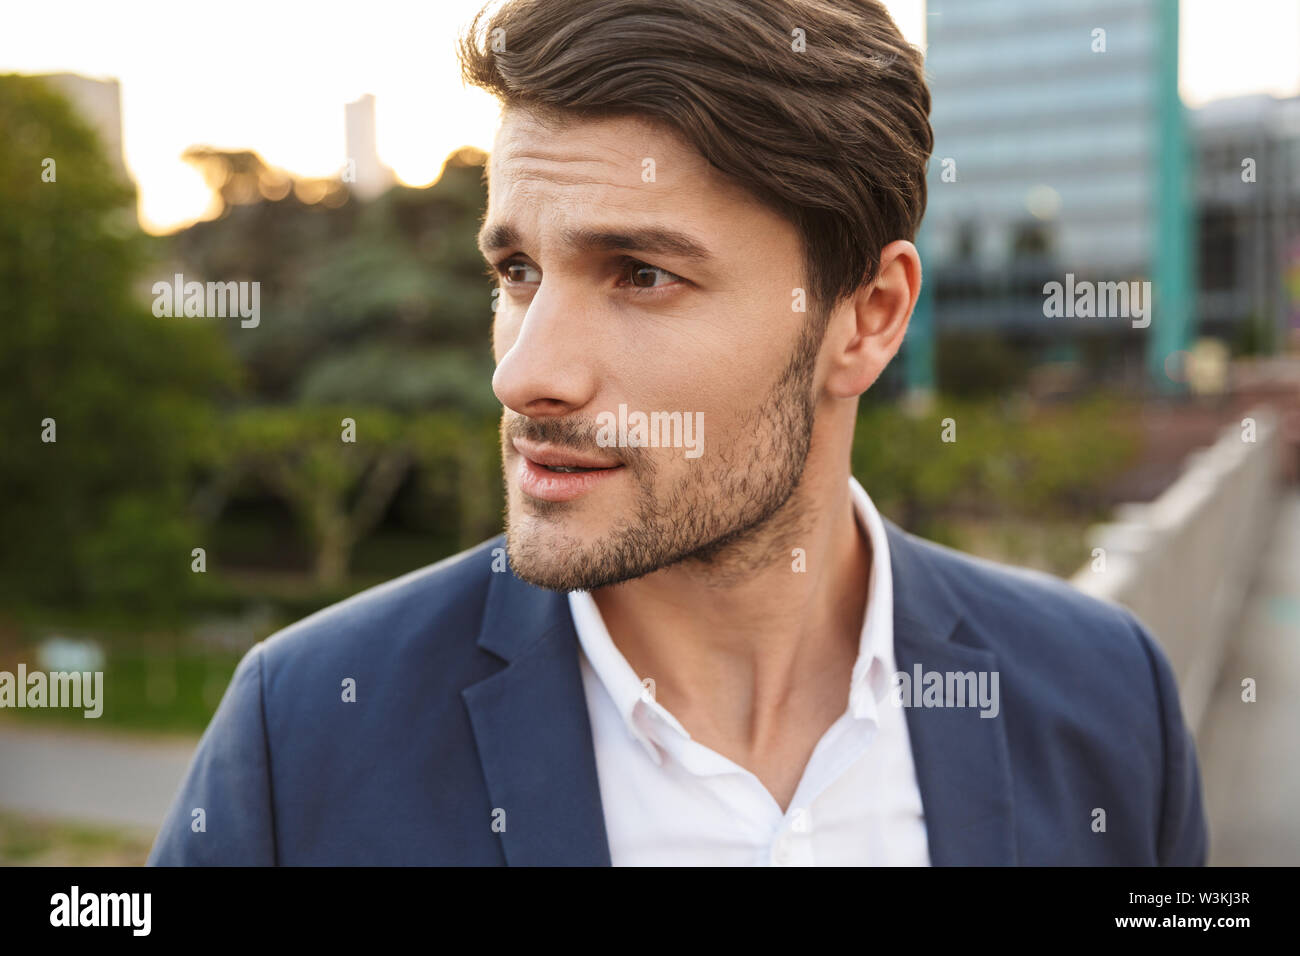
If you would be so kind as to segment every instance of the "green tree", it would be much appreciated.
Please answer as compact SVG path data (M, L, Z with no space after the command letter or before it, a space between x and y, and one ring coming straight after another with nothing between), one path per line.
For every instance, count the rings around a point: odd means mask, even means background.
M492 299L474 239L485 202L482 153L466 148L449 156L439 182L426 189L396 187L371 202L356 201L341 182L304 182L267 166L253 154L199 148L186 152L227 204L220 218L193 226L173 238L171 250L186 274L260 281L267 318L253 334L231 327L230 344L248 371L252 394L261 402L364 403L400 410L441 409L493 415L500 409L490 389L492 362L488 341Z
M81 603L128 605L137 611L173 609L191 581L190 548L200 543L187 509L192 474L214 456L212 400L234 382L234 369L218 336L193 320L153 317L145 292L157 277L150 274L152 247L136 226L134 188L116 175L98 139L66 101L37 78L0 75L0 380L0 430L5 448L0 460L0 585L7 601L65 606Z
M312 551L315 582L325 590L345 584L354 547L380 523L409 472L419 467L428 496L452 504L443 514L456 524L458 547L467 547L497 532L500 503L495 434L479 423L443 413L401 415L379 408L281 406L246 409L234 415L228 430L235 479L250 477L288 506Z

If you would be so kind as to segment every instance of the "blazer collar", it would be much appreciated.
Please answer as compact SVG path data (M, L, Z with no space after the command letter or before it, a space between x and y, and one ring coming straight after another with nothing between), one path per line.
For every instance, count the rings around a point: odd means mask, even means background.
M1012 865L1018 860L1014 822L1011 764L1006 730L1007 712L1000 705L996 717L982 717L977 707L907 707L906 716L916 774L921 793L931 865ZM913 676L918 665L923 673L998 672L998 659L992 651L960 642L969 633L964 622L964 608L931 558L932 545L922 542L885 519L893 573L896 664L900 672Z
M477 645L501 658L508 666L463 690L493 810L507 865L563 866L567 865L608 866L611 862L605 829L591 730L579 666L578 643L565 595L528 585L508 570L492 573ZM493 822L485 815L484 827Z
M505 811L500 838L508 865L610 865L610 858L588 713L579 667L579 644L565 595L530 586L506 570L492 574L477 645L506 662L502 670L463 690L493 808ZM978 708L907 708L906 718L933 865L993 865L1017 863L1009 750L1003 708L995 718L981 718ZM884 518L893 574L895 663L901 672L990 672L998 670L996 654L961 643L964 608L924 550L927 546Z

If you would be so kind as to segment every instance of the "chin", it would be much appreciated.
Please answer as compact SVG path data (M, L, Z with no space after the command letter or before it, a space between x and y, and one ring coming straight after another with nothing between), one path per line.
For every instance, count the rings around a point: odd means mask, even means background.
M568 526L573 523L558 516L540 516L527 508L512 511L507 524L506 543L509 565L516 577L534 585L552 590L573 590L583 587L579 582L589 561L586 556L593 550L593 542L583 535L573 533Z
M507 553L511 571L519 579L540 588L563 592L586 589L582 571L583 563L557 553L545 536L526 534L522 536L511 533L507 540Z

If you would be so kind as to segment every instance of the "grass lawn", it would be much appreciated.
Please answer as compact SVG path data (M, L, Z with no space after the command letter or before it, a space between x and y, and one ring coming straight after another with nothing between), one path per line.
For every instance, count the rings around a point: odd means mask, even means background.
M133 829L56 822L0 810L0 865L15 866L129 866L144 865L152 843L153 835Z

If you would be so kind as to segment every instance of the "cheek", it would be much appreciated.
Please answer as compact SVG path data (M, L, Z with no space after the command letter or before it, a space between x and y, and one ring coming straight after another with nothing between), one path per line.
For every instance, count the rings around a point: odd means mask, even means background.
M681 413L684 425L689 418L690 433L682 433L683 439L698 447L688 458L681 447L652 450L663 463L665 473L674 474L711 468L718 459L711 454L711 450L731 447L752 437L752 409L759 393L747 387L744 380L723 372L706 362L688 362L643 372L654 390L647 389L643 411L654 412ZM650 378L651 374L660 375L656 381Z
M767 399L775 383L789 362L794 346L791 334L776 335L771 326L765 326L763 335L729 335L724 344L692 355L673 365L659 370L665 381L672 381L677 407L706 412L706 420L714 425L714 435L720 435L748 427L753 411Z
M607 402L625 401L634 409L704 413L706 426L719 438L745 427L754 409L763 402L791 357L795 339L795 324L807 319L805 314L782 315L756 314L755 304L748 303L724 316L719 313L698 318L696 327L682 326L653 346L631 337L612 350L618 356L606 365L611 376ZM754 334L738 334L736 330L748 326Z
M710 386L708 378L701 375L699 368L701 361L699 357L673 349L656 349L629 343L617 350L617 359L605 363L608 386L606 401L626 402L630 408L646 411L680 411L700 409L702 402L708 401Z

